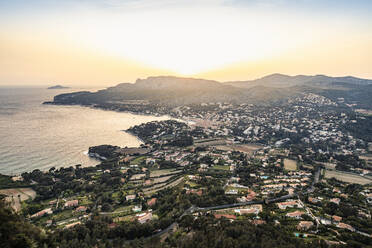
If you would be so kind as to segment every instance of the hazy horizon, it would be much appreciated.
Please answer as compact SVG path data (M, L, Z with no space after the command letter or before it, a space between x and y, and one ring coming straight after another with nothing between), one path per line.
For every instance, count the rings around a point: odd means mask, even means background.
M151 75L141 78L137 78L133 81L105 83L101 84L68 84L61 82L53 82L42 84L3 84L2 85L0 81L0 88L42 88L59 85L70 88L74 89L93 90L105 89L107 87L115 86L122 83L129 83L134 84L139 79L146 79L150 77L169 77L182 78L199 79L216 81L222 83L245 81L247 81L264 78L264 77L279 74L293 77L298 76L317 76L342 77L354 77L368 80L372 80L372 78L363 78L352 75L341 75L333 76L335 75L317 74L312 75L304 74L297 74L291 75L280 73L270 73L272 74L267 74L259 77L251 78L236 80L229 80L223 81L215 79L205 78L198 76L176 75L164 74L166 75Z
M353 76L363 78L372 78L370 67L372 63L372 18L369 13L372 9L372 2L363 0L351 1L342 0L337 2L329 0L295 1L252 0L248 1L233 0L179 1L122 0L66 1L26 0L0 1L0 20L2 24L0 31L0 85L44 85L59 84L84 87L99 86L108 86L123 82L133 82L138 78L145 78L149 76L170 75L185 77L194 77L222 81L248 80L262 77L274 73L293 75L303 74L308 75L324 74L331 76Z

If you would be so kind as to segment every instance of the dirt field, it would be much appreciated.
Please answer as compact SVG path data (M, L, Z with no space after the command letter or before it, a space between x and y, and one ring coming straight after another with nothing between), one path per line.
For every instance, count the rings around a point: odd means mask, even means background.
M203 119L197 118L189 118L188 120L192 126L197 126L205 128L213 127L214 126L218 126L218 123L210 121L210 120Z
M147 175L145 174L136 174L132 175L133 176L129 179L132 181L133 180L138 180L143 178Z
M301 166L303 166L303 167L311 170L315 168L311 165L305 164Z
M209 169L218 170L222 170L229 171L230 170L230 166L226 165L215 165Z
M150 172L150 177L159 177L169 175L176 174L180 172L182 172L182 170L165 169L163 170L155 170Z
M140 154L142 155L147 153L150 152L150 149L144 148L130 147L132 148L121 148L117 151L121 154L124 155L131 155Z
M21 210L21 201L24 201L29 199L33 199L36 197L36 193L33 189L29 188L14 188L12 189L6 189L0 190L0 194L2 194L7 195L6 200L6 201L10 202L13 209L18 212L19 211Z
M367 115L372 115L372 111L371 110L363 109L356 109L355 111L362 114Z
M153 183L162 183L166 181L172 177L170 176L166 176L162 177L153 179Z
M194 147L203 147L212 146L225 145L229 142L227 140L223 139L215 139L213 140L208 139L204 140L200 140L194 141Z
M224 145L216 146L216 149L226 151L237 151L249 154L251 155L256 151L262 148L262 146L254 144L242 144L238 145Z
M294 171L297 170L297 162L294 160L288 159L284 159L284 166L286 170Z
M333 177L341 181L349 183L354 183L363 184L361 185L372 183L372 180L369 179L358 175L337 171L326 170L325 174L325 178L331 178Z

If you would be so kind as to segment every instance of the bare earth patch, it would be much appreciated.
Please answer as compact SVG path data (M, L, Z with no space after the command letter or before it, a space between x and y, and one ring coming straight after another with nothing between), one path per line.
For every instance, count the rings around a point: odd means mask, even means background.
M372 115L372 110L362 109L356 109L355 111L362 114L367 115Z
M163 170L155 170L150 172L150 176L151 178L155 177L159 177L166 176L179 173L183 171L181 170L165 169Z
M166 181L172 177L170 176L164 176L166 177L155 178L153 182L154 183L162 183Z
M262 146L254 144L240 144L238 145L224 145L216 146L216 149L224 151L237 151L251 155L256 151L262 148Z
M145 174L136 174L132 175L133 176L129 179L131 180L135 180L133 181L138 180L139 180L145 177L147 175Z
M9 202L10 202L12 208L17 212L21 210L21 202L29 199L33 200L36 196L36 192L33 189L29 188L14 188L10 189L6 189L0 190L0 194L3 194L8 196L4 199Z
M294 171L297 170L297 162L294 160L288 159L284 159L284 166L286 170Z
M225 139L207 139L205 140L195 140L193 146L196 147L203 147L212 146L225 145L230 142L231 141L229 141Z
M349 183L354 183L363 184L361 185L372 183L372 180L369 179L355 174L353 174L337 171L326 170L325 174L325 178L331 178L333 177L337 179L338 180Z

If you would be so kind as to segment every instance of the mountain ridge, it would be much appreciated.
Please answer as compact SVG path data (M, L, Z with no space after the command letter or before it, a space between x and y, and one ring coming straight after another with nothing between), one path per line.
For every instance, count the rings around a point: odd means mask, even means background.
M370 79L357 78L352 76L334 77L319 74L317 75L299 75L291 76L283 74L278 73L274 73L257 79L252 80L232 81L228 81L223 83L237 87L249 87L253 85L261 84L265 84L269 86L285 87L287 86L302 85L309 84L314 86L317 85L321 85L326 86L333 83L340 83L361 84L363 85L372 84L372 80Z
M95 92L78 92L58 95L54 97L52 104L75 104L101 106L108 108L135 106L142 108L141 104L149 104L159 106L175 107L185 105L212 102L249 103L255 104L276 102L285 100L303 93L313 93L326 95L334 100L341 97L349 97L351 101L359 100L361 95L367 106L372 105L372 103L367 96L371 90L372 95L372 80L353 77L349 76L345 77L331 77L323 75L308 76L304 75L290 76L276 73L255 80L234 82L222 82L197 78L190 78L171 76L160 76L150 77L143 79L138 79L133 83L121 83L115 86Z

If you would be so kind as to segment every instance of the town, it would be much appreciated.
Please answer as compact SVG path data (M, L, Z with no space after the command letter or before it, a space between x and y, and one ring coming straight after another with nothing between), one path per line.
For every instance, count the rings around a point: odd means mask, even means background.
M66 236L94 245L119 246L150 242L165 242L171 247L176 246L175 237L182 237L187 244L203 232L207 234L219 225L234 224L237 229L245 225L263 231L280 232L294 244L358 247L372 246L372 222L371 218L372 196L372 134L368 130L372 125L371 116L356 112L341 99L333 101L323 96L310 93L275 105L259 106L248 104L218 103L206 103L169 109L171 120L145 123L126 130L144 142L139 148L127 148L105 145L89 148L89 155L102 161L95 167L72 166L67 168L52 168L48 171L34 170L15 177L3 176L3 181L18 190L4 190L0 191L18 212L37 226L53 234L55 240L62 241ZM135 112L140 108L136 105L131 111ZM158 112L145 112L149 114L163 114ZM224 233L225 237L234 234ZM210 231L204 230L209 225Z

